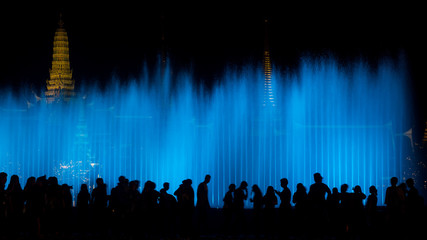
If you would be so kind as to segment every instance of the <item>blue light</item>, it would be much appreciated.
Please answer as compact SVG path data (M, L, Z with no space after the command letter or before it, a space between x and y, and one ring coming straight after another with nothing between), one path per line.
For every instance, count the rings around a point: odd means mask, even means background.
M375 70L361 62L341 68L334 59L320 60L304 59L296 74L282 75L277 71L273 71L271 77L271 93L274 97L274 106L264 105L264 77L262 72L247 67L244 72L228 71L224 76L223 81L207 93L192 85L192 76L186 73L178 74L174 85L169 74L164 77L145 77L126 86L112 85L105 91L89 88L81 89L81 97L67 104L47 104L37 103L28 108L23 99L4 92L0 104L0 171L19 175L22 181L31 176L56 175L61 183L73 184L75 197L81 183L88 183L92 188L97 177L103 177L111 190L120 175L143 181L156 181L158 190L164 181L170 182L171 190L176 189L184 178L192 178L194 188L208 173L213 177L208 189L212 206L221 207L223 198L229 184L246 180L250 185L258 184L264 192L269 184L280 190L280 178L287 177L292 193L299 181L307 187L313 182L312 173L319 172L324 176L324 180L331 188L346 183L351 186L360 185L366 194L370 185L375 185L379 191L379 204L383 203L385 191L391 176L402 177L404 159L409 147L409 139L402 135L410 126L410 103L407 96L406 71L405 66L386 59Z

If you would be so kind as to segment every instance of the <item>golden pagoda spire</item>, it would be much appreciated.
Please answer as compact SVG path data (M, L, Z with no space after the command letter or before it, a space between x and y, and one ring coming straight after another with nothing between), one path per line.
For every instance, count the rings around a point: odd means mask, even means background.
M50 78L46 82L46 86L47 90L45 93L46 99L48 103L64 101L68 101L72 97L75 95L74 89L75 85L75 82L72 78L72 72L70 67L69 56L69 46L67 33L64 28L64 24L62 20L62 14L60 14L60 19L58 23L59 27L57 29L55 33L53 47L53 52L52 67L49 72L50 72Z
M61 12L59 16L59 20L58 24L60 28L63 28L64 24L62 17L62 13Z
M268 32L268 18L265 18L264 23L265 21L265 29L264 50L264 58L263 62L264 74L264 99L263 106L276 106L276 105L273 93L272 84L272 65L270 55L269 45Z

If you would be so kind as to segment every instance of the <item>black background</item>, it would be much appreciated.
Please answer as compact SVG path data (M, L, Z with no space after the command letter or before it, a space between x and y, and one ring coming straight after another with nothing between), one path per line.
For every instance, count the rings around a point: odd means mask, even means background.
M269 18L270 47L274 66L284 71L292 71L298 64L302 55L318 56L333 55L343 64L362 59L373 66L384 57L397 59L403 55L408 65L408 76L413 95L415 125L423 125L427 118L426 103L427 90L424 70L426 66L426 18L422 6L411 3L363 4L359 2L347 2L341 5L304 2L299 4L256 2L231 3L212 2L197 5L187 4L148 4L144 2L106 1L95 4L61 1L51 5L42 5L20 2L3 6L0 14L1 54L0 88L15 91L25 88L43 89L51 63L53 38L61 11L69 37L70 47L70 60L77 86L83 82L104 85L115 75L122 81L139 77L145 63L149 66L157 63L161 47L162 22L166 36L166 46L174 68L192 71L198 83L210 86L221 78L225 66L241 66L247 64L260 64L264 43L264 18Z

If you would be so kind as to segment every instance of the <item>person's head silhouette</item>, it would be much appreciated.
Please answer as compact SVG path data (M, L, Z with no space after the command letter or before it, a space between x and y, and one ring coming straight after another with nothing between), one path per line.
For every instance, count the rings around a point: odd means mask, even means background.
M7 175L8 177L7 173L3 172L0 172L0 185L4 185L3 186L6 184L7 180Z
M192 180L190 179L187 179L183 180L182 184L185 186L191 187L192 184Z
M341 193L346 193L348 189L348 185L346 184L342 184L340 190L341 188Z
M87 192L88 191L88 187L87 184L82 184L81 187L80 191L81 190L83 192Z
M338 194L339 192L338 193L338 188L334 187L332 190L333 195L334 194Z
M358 185L356 185L353 189L354 193L362 193L361 187Z
M377 190L375 186L370 186L369 191L371 194L376 196L377 194Z
M258 185L256 184L255 183L252 187L252 191L256 193L260 193L261 191Z
M267 195L273 196L274 194L274 190L273 186L268 186L266 192Z
M169 182L165 182L163 185L163 187L165 191L169 190L170 186Z
M297 191L302 192L306 192L306 188L305 187L302 183L298 183L297 186Z
M406 181L406 183L408 187L409 188L413 188L415 183L414 184L414 179L410 178L409 177Z
M104 183L103 179L101 178L97 178L96 181L97 186L99 187L103 185Z
M211 178L211 177L209 174L205 176L205 180L204 181L206 184L210 182Z
M314 179L315 183L322 183L322 180L323 178L320 173L316 173L312 176L314 176Z
M390 182L392 186L396 186L398 182L398 178L396 177L392 177L390 181Z
M280 180L281 184L282 189L283 188L287 187L288 183L288 179L287 178L283 178Z

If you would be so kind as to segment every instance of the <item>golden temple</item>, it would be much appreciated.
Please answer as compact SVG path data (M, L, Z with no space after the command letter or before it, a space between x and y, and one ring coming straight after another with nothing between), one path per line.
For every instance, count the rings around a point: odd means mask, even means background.
M56 31L54 36L52 68L50 70L50 78L46 82L46 87L47 89L45 93L46 100L48 103L65 101L69 101L75 94L74 90L75 82L72 78L72 72L70 67L69 54L69 49L68 36L61 17L59 22L59 26Z

